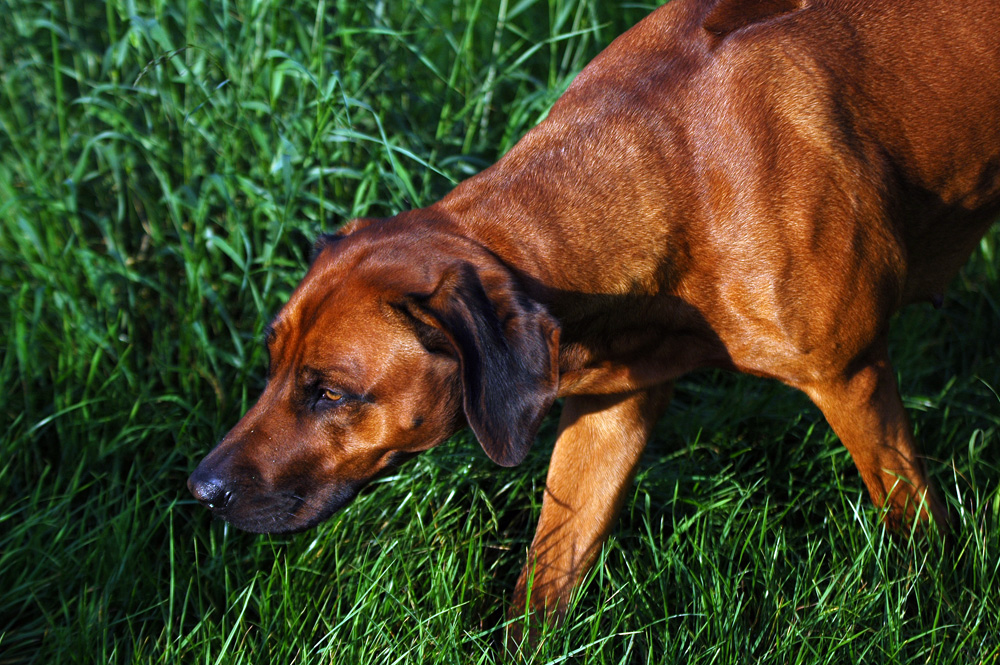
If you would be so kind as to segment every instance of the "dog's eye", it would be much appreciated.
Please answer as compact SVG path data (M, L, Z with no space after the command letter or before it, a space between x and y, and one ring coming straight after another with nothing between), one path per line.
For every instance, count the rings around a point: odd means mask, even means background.
M344 395L341 393L331 389L323 389L321 395L321 399L334 403L342 401L344 399Z

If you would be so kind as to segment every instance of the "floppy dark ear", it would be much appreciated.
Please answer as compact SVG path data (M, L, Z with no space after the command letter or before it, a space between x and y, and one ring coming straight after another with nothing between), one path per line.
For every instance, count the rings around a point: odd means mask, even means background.
M558 325L545 309L514 287L509 278L501 285L491 285L489 295L472 264L461 263L446 270L431 294L409 294L410 314L441 331L447 338L459 361L466 419L488 456L500 465L513 467L523 460L535 437L542 420L555 399L558 385Z

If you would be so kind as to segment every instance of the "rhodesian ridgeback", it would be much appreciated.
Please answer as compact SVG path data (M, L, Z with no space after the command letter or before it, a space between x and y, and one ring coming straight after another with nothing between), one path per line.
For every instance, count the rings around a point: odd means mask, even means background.
M892 312L913 301L936 301L1000 211L1000 4L994 0L674 0L618 38L583 70L545 119L496 163L429 207L378 220L358 219L320 240L308 273L268 328L269 380L259 400L196 469L188 484L195 497L220 517L249 532L283 532L310 528L349 502L371 478L469 426L490 458L504 467L521 463L555 399L564 399L538 526L512 606L523 610L529 578L531 607L555 617L611 530L651 431L669 401L673 381L696 367L721 367L779 380L803 391L814 401L852 456L873 501L903 528L917 520L948 524L948 510L929 480L902 404L887 350L887 330Z

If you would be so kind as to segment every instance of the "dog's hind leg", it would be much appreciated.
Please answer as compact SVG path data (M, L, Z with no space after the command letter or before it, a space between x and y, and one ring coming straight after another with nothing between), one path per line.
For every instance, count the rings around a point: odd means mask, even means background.
M947 508L927 475L899 394L896 378L889 360L886 344L883 340L878 342L866 356L852 367L823 381L801 387L821 410L829 423L850 453L875 505L888 507L887 521L891 527L904 529L914 522L932 518L942 530L950 525Z

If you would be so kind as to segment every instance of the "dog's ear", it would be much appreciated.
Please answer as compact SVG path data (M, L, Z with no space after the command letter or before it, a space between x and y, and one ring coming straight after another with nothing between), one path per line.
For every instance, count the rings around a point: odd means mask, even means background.
M460 366L464 410L467 421L488 456L500 465L513 467L524 459L543 419L557 396L559 326L543 307L526 296L507 279L485 286L472 264L460 263L445 270L430 293L410 293L407 298L409 315L441 332Z
M334 246L342 239L347 236L380 220L376 218L355 218L345 223L334 232L321 234L314 243L310 260L312 263L322 253L324 249Z
M740 0L719 0L712 7L705 18L702 25L705 30L714 35L722 37L741 28L784 14L801 9L805 6L804 0L756 0L752 1Z
M336 231L333 235L338 238L344 237L378 222L384 221L383 219L377 218L354 218L345 223L340 227Z
M315 262L316 260L323 251L329 247L335 246L341 237L339 234L327 233L319 236L314 243L310 257L310 264Z

